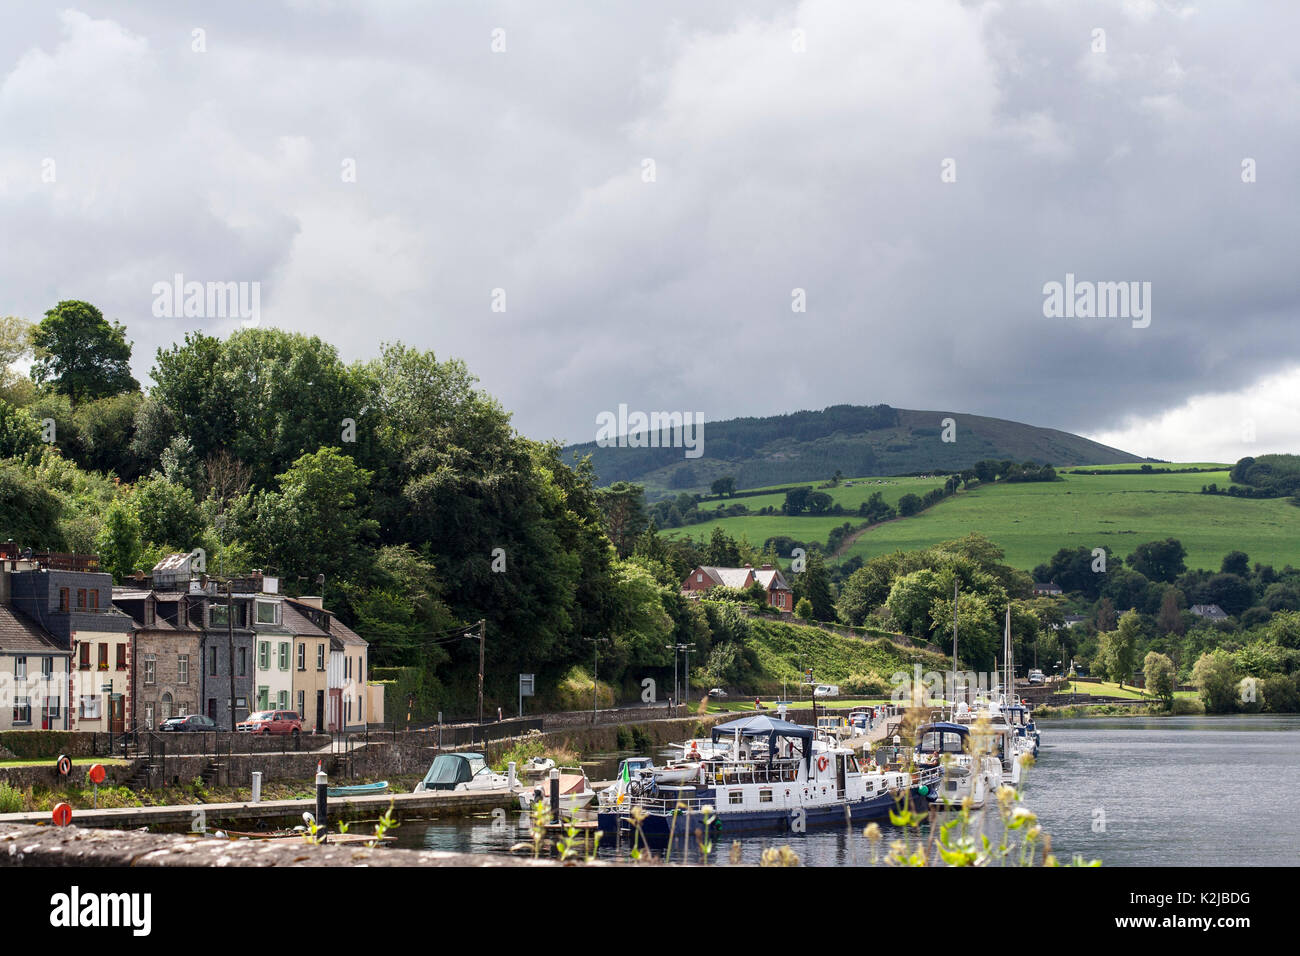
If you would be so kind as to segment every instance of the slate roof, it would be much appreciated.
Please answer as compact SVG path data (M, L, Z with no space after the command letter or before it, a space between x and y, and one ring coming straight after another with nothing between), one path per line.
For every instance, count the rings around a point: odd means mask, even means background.
M70 654L70 652L61 648L52 635L35 621L19 611L5 605L0 605L0 652L21 654L25 652L44 655Z
M318 627L291 602L286 600L282 604L282 627L295 636L312 637L325 637L330 636Z

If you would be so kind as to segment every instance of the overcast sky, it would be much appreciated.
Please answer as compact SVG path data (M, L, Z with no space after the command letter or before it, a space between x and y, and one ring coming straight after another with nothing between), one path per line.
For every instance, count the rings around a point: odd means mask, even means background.
M60 298L86 298L129 329L137 377L147 384L155 350L195 327L224 336L238 321L154 316L154 284L182 273L187 281L260 282L261 324L322 335L350 361L396 339L464 360L530 437L592 441L598 412L618 409L699 411L711 420L849 403L967 411L1071 430L1143 455L1202 461L1300 449L1297 212L1300 208L1300 3L1064 2L669 0L635 3L234 1L230 3L80 2L7 4L0 39L0 313L37 319ZM1151 283L1149 326L1121 317L1045 317L1043 287L1072 273L1080 281ZM806 312L792 311L794 289L806 294Z

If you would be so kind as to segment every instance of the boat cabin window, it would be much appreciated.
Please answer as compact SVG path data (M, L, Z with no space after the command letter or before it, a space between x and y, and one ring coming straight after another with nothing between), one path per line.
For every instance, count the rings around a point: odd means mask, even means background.
M769 803L773 802L773 791L769 789L759 790L759 803Z
M923 752L932 753L965 753L964 739L961 735L953 732L943 733L933 731L923 734L918 748Z
M480 757L469 758L470 771L472 775L476 776L483 773L490 773L491 771L484 758Z
M743 804L743 791L739 790L734 791L729 791L728 796L729 805L738 805Z

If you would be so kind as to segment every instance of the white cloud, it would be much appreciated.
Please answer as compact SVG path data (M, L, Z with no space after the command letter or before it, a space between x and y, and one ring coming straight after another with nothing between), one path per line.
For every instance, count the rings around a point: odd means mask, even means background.
M1134 451L1145 456L1177 461L1205 461L1234 462L1243 457L1275 452L1300 453L1300 367L1296 367L1234 392L1197 394L1176 407L1155 416L1135 417L1118 428L1092 433L1087 436L1104 444Z

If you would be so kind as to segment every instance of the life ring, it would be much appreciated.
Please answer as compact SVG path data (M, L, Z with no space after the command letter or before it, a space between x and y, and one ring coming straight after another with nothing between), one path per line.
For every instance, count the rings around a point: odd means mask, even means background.
M71 774L72 765L69 757L65 755L60 755L56 762L56 769L60 776L67 777Z
M825 755L821 755L818 760L818 768L819 772L825 770L828 764L828 761Z

